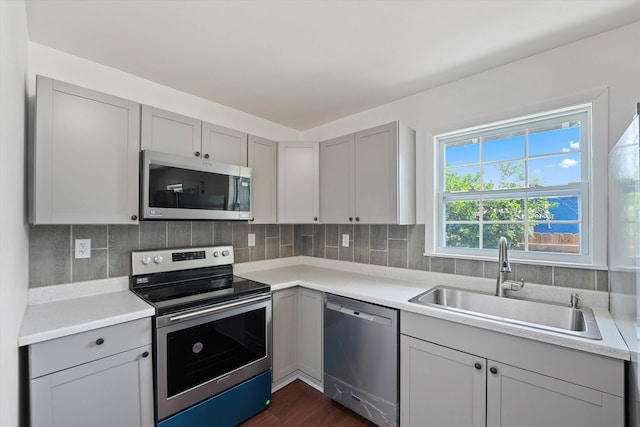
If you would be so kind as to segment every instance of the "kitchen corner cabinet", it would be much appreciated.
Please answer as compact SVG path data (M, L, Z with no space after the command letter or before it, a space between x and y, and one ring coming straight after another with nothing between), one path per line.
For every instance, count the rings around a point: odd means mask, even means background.
M248 167L252 169L252 211L253 217L251 222L261 224L277 224L277 142L251 135L248 138Z
M321 213L320 218L323 223L411 224L415 223L415 131L397 122L391 123L320 143L320 201Z
M237 131L201 121L197 119L149 106L143 104L142 109L141 132L141 148L182 156L200 158L206 164L217 162L233 164L243 166L247 166L247 134Z
M323 301L321 292L308 289L295 287L279 291L273 292L273 383L276 384L287 377L299 372L318 384L322 383L323 368L322 361L323 350L322 327L322 313Z
M31 178L29 204L30 220L31 224L125 224L136 223L139 210L139 162L140 104L41 76L37 76L35 130L30 152L29 169Z
M624 362L600 356L471 327L403 312L401 323L401 426L421 426L520 427L556 426L571 427L624 427Z
M150 427L154 425L153 408L153 386L151 344L151 321L147 318L34 344L29 347L30 391L30 411L31 425L35 427L50 426L81 427L89 426L100 427L120 426L137 427Z
M280 142L278 146L278 223L319 223L319 146L317 142Z

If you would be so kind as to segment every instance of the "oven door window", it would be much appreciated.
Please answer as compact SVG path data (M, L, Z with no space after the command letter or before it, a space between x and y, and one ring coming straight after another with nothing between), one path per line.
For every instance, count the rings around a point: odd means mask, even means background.
M267 348L266 339L266 308L262 308L168 333L167 338L167 384L168 398L201 384L222 376L236 369L266 357Z
M161 165L149 164L149 207L164 208L199 209L229 211L248 211L250 207L250 179L236 176L185 169Z

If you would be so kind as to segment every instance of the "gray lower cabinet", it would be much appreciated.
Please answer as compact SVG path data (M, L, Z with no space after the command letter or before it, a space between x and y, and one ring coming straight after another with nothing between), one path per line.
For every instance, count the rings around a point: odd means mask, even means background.
M153 410L153 387L150 320L147 318L34 344L29 347L30 389L30 417L32 427L54 426L77 427L108 427L112 426L149 427L154 425Z
M140 104L131 101L51 79L43 76L37 76L35 132L29 158L30 182L29 210L31 224L124 224L136 223L139 209L139 176Z
M478 357L410 337L401 335L400 343L401 349L401 375L400 379L401 389L401 425L420 427L431 426L484 427L486 418L486 360ZM479 364L479 369L474 368L474 364Z
M453 426L460 427L604 427L624 427L624 362L601 356L454 323L406 312L401 312L401 397L401 425L407 427Z
M322 384L323 363L322 308L323 308L322 293L305 288L297 287L273 292L273 317L272 321L273 329L273 358L272 366L273 383L277 384L287 380L296 374L300 374L312 382Z

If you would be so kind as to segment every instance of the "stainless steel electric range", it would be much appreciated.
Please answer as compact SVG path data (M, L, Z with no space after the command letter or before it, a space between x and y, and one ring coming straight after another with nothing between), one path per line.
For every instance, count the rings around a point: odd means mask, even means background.
M154 325L154 377L156 417L157 425L163 427L191 427L203 425L234 426L269 406L271 399L271 322L272 308L270 286L245 279L233 275L234 254L231 246L206 247L136 251L132 252L132 267L131 290L155 308Z

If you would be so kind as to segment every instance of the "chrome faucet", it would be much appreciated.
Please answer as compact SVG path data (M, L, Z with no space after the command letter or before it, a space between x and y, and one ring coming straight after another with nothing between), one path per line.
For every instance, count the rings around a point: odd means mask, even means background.
M508 258L508 244L507 239L502 235L499 240L498 251L498 259L499 269L496 286L496 291L495 295L499 297L503 297L505 295L503 286L501 285L505 282L506 274L511 272L511 269Z

